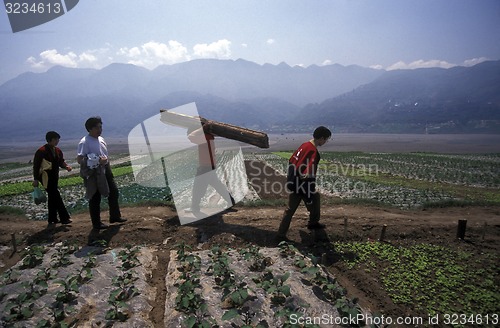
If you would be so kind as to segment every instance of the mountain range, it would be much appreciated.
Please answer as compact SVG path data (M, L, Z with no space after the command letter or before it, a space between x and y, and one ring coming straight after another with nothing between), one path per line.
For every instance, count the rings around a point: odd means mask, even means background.
M56 130L66 138L77 138L85 134L84 121L91 116L98 115L103 118L106 136L124 137L135 125L167 108L171 108L195 101L201 115L211 119L271 132L286 132L307 131L319 124L330 126L336 131L359 132L476 133L500 133L500 61L485 62L472 67L462 67L388 71L352 66L330 65L324 66L292 67L284 63L277 65L266 64L262 65L243 60L224 60L202 59L171 65L164 65L151 70L128 64L112 64L102 69L81 69L56 66L43 73L24 73L0 86L0 107L2 114L0 125L0 137L6 141L39 139L47 130Z

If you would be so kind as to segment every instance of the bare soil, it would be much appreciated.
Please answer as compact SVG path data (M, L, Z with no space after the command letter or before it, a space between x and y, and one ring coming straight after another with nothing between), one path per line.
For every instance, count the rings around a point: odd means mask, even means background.
M381 283L368 273L362 270L356 271L348 270L343 266L329 241L342 240L378 240L383 226L387 225L385 241L395 244L431 243L466 250L477 255L486 250L499 252L500 248L500 207L488 207L442 208L410 211L384 207L340 204L334 199L323 196L322 221L326 226L323 237L328 240L320 242L306 227L308 214L302 205L294 217L287 237L305 254L311 253L326 259L326 266L347 290L350 297L358 297L362 306L371 311L393 316L416 315L410 309L393 303L385 292ZM216 244L234 248L246 246L250 243L263 247L273 247L277 245L275 237L285 206L266 206L256 207L237 205L230 210L190 225L180 226L175 210L167 206L122 208L122 215L129 220L122 224L112 224L106 231L92 232L88 213L73 215L71 225L48 226L46 222L32 221L16 216L0 216L0 246L12 246L12 235L15 234L18 252L7 251L0 254L0 273L21 260L19 250L28 245L73 240L83 246L98 240L106 240L111 248L127 245L151 245L157 247L158 265L149 283L157 288L156 302L150 316L156 327L162 327L166 294L165 279L170 250L180 241L205 250ZM261 186L259 196L264 199L286 199L286 194L278 195L264 192L263 184L282 181L283 177L278 175L262 177L252 175L262 163L247 164L247 174L256 187ZM458 219L467 219L467 232L464 240L456 240L457 224ZM103 222L107 222L107 213L103 213ZM347 219L347 227L343 226Z

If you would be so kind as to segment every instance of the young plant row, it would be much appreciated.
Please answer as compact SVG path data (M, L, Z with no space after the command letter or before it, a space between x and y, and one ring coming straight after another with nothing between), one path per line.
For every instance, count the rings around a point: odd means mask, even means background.
M201 288L200 279L201 269L201 261L200 257L191 253L191 247L183 243L176 245L177 251L177 255L176 260L181 264L178 268L180 276L174 285L177 289L177 295L175 301L175 309L187 316L183 322L183 326L189 328L195 327L206 328L217 327L215 320L209 313L207 309L207 305L200 292Z
M324 272L315 259L310 259L304 256L290 244L281 243L279 255L265 256L256 245L251 245L238 251L227 250L215 245L208 253L206 263L200 256L192 253L190 248L183 244L177 246L177 271L181 274L174 285L178 289L175 298L175 309L185 315L182 320L183 327L213 327L222 324L246 328L258 328L276 325L282 327L317 327L317 325L306 323L299 325L291 320L292 316L302 317L312 305L308 304L292 291L302 282L306 287L321 292L320 298L328 301L330 312L335 308L341 317L357 317L362 310L355 299L347 298L345 290L337 282ZM210 289L204 276L211 277L216 293L222 312L220 322L212 316L219 310L210 308L203 293ZM285 266L293 265L300 274L290 281L294 270L284 271L276 267L277 256L281 256L285 261ZM233 268L236 255L238 259L239 274ZM359 322L359 326L364 326L364 322ZM201 267L203 262L207 269ZM267 301L262 299L264 294Z
M378 274L378 280L382 282L388 294L395 304L402 304L414 309L414 311L427 314L441 314L461 312L466 314L487 313L497 313L500 300L500 291L497 282L499 278L496 253L485 252L478 256L462 251L457 251L444 247L424 244L402 247L382 243L364 242L342 243L334 243L335 249L341 254L346 254L344 261L347 269L358 268Z
M351 299L347 297L347 292L336 280L329 275L325 274L318 262L318 258L312 255L308 258L302 254L292 245L282 241L279 245L280 249L280 256L287 258L292 258L294 264L306 277L305 281L314 289L321 293L322 296L335 307L342 318L347 318L353 327L363 327L367 324L362 320L357 320L354 324L351 319L360 317L363 311L358 302L357 298Z
M473 160L467 157L461 158L448 155L411 154L333 153L325 152L322 156L317 182L320 189L344 199L382 203L402 208L415 208L425 206L442 206L465 203L479 204L500 202L497 191L500 186L500 174L496 168L499 161L498 156L478 156L478 160ZM285 174L288 163L288 153L254 155L256 159L262 160L279 172ZM446 156L451 156L449 161L440 160Z
M75 273L62 278L57 278L58 270L71 264L70 255L78 250L77 246L67 241L56 247L55 251L50 260L50 267L40 269L32 280L20 282L20 286L24 288L20 293L7 299L8 295L2 291L10 285L18 282L21 276L21 271L41 267L46 251L45 247L37 245L32 246L25 249L24 256L18 271L12 269L8 270L3 274L0 286L5 288L0 289L0 302L6 299L4 310L5 315L0 320L8 325L13 325L30 319L44 308L48 308L51 318L43 318L36 323L36 328L49 327L68 327L68 317L73 312L80 286L90 281L93 277L92 269L96 264L96 258L92 255L88 256L80 269ZM60 285L61 289L56 293L50 306L37 306L36 301L48 293L49 283Z
M19 266L19 270L12 269L5 271L0 280L0 304L5 300L4 314L0 319L0 326L4 323L8 326L21 326L29 319L31 323L35 317L42 318L32 324L38 328L47 327L55 328L60 327L68 327L73 323L69 315L74 316L78 298L82 286L90 282L94 276L93 268L97 267L97 256L89 254L77 269L72 267L69 274L66 268L73 264L71 255L80 249L77 246L66 241L55 247L49 263L43 262L47 251L46 247L37 245L26 248L24 256ZM141 264L138 258L139 248L128 245L116 255L121 264L117 267L120 273L111 279L114 289L112 289L108 298L108 303L111 307L106 311L105 318L110 325L115 321L126 321L130 315L126 310L128 300L140 294L134 283L138 279L133 269ZM13 284L18 283L25 276L29 276L38 267L40 268L33 279L19 283L23 290L15 296L8 297L18 291ZM59 285L60 287L54 295L48 294L51 285ZM48 309L50 317L43 317ZM31 270L24 275L23 270ZM66 276L61 277L61 273Z
M401 153L358 153L354 152L344 153L328 153L321 157L336 164L357 168L376 167L379 173L388 173L392 175L417 180L422 180L434 182L444 182L454 184L474 185L487 187L500 188L500 176L497 168L500 162L499 158L497 154L487 155L455 155L412 153L405 154Z
M140 294L134 283L137 279L136 272L132 269L140 265L138 254L140 250L139 247L133 247L130 245L126 245L125 249L120 251L118 255L121 264L118 267L120 274L112 278L112 284L114 288L110 293L108 300L108 304L112 307L107 310L105 317L107 320L114 321L118 321L125 322L130 316L129 312L126 310L128 301L135 296Z

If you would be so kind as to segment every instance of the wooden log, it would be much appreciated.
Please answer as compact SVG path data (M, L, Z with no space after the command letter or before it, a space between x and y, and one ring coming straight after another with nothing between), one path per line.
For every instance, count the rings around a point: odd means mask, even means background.
M161 117L161 121L166 124L187 128L196 128L200 126L200 123L205 123L207 120L203 118L178 113L163 109L160 110Z
M269 148L269 142L267 134L263 132L241 127L234 125L211 120L201 117L197 117L178 113L162 109L160 110L162 123L188 128L195 128L200 126L200 124L209 124L208 132L214 135L250 144L262 148Z

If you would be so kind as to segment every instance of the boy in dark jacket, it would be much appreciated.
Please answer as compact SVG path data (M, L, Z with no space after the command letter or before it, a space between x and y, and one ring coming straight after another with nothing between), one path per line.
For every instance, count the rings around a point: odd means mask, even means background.
M48 220L49 224L54 224L60 222L63 224L67 224L71 223L70 216L64 204L58 189L59 172L59 168L63 168L70 172L73 169L66 163L62 151L57 146L61 137L56 131L49 131L46 135L47 144L39 148L34 155L33 166L33 186L38 187L40 182L47 192L48 198ZM56 218L59 213L60 221Z

